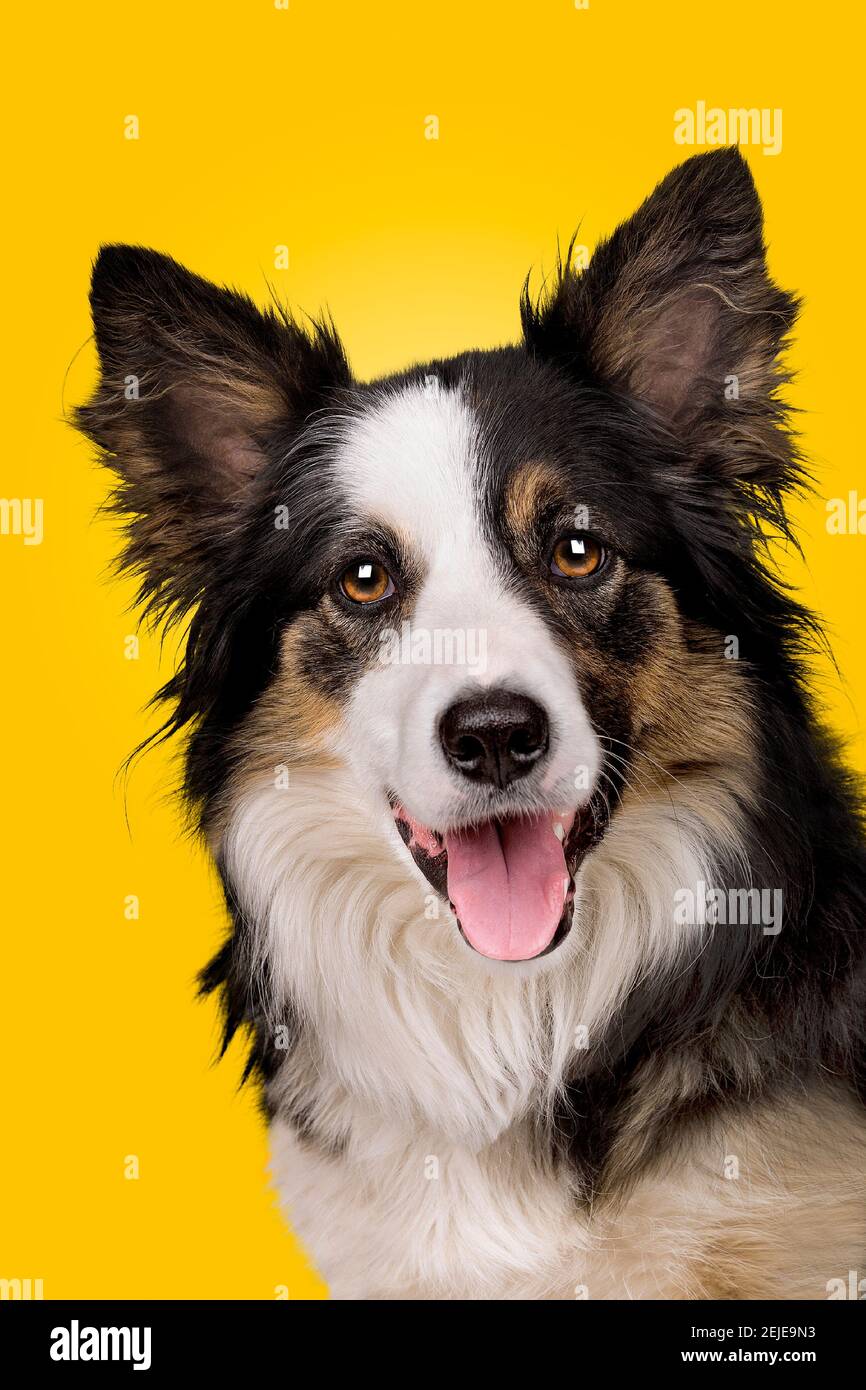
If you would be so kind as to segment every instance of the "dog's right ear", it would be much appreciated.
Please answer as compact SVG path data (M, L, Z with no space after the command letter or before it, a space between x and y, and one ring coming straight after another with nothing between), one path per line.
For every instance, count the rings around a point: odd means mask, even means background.
M536 306L524 290L522 313L526 344L535 355L553 359L580 380L594 382L644 405L686 448L692 468L734 484L782 490L798 475L786 428L787 408L779 389L789 377L781 361L799 302L775 285L768 272L761 205L749 167L736 146L693 156L668 174L634 214L597 247L585 271L562 267L552 291Z
M335 389L350 384L350 371L341 345L331 325L314 325L307 333L286 313L272 308L261 313L247 296L217 286L189 272L169 257L137 246L104 246L94 266L90 300L101 375L94 397L76 412L76 425L96 444L119 479L113 506L129 518L125 564L142 575L141 596L158 610L193 604L214 572L255 479L269 458L285 451L309 414Z

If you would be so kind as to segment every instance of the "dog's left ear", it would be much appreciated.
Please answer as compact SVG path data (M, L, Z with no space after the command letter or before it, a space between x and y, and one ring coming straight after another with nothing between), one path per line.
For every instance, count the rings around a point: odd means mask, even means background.
M636 212L599 246L582 274L565 267L550 297L535 307L524 292L522 314L526 344L534 353L558 360L578 377L617 390L646 404L685 443L695 461L745 481L773 487L783 486L789 461L775 426L784 422L784 408L776 393L785 376L778 362L799 307L797 301L774 285L767 270L761 206L748 165L734 147L693 157L671 172Z
M246 295L216 286L163 255L143 247L116 245L102 248L93 270L91 306L101 374L93 398L76 412L77 425L100 448L105 463L118 477L112 503L127 521L124 565L141 575L141 597L160 611L175 605L187 610L228 564L226 555L265 468L283 458L311 414L352 380L337 334L328 322L304 330L284 310L259 310Z

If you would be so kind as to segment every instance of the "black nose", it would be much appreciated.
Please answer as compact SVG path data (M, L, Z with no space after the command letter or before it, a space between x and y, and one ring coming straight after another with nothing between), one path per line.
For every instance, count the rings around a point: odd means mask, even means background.
M529 773L548 750L549 726L545 712L528 697L503 690L490 690L481 695L455 703L444 713L439 726L439 736L446 757L450 764L470 780L493 784L501 789Z

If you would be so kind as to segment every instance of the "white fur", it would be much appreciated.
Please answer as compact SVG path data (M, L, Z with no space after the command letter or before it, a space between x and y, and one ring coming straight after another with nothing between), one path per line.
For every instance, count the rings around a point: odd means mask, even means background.
M533 963L495 963L477 955L461 938L451 913L415 868L384 806L377 809L344 770L293 770L289 789L264 783L237 803L225 843L226 866L246 914L260 926L259 951L269 964L274 997L264 1002L277 1027L285 1002L291 999L322 1041L323 1063L354 1094L396 1119L415 1119L476 1148L495 1138L544 1091L551 1102L583 1039L591 1046L634 981L686 949L700 950L696 928L674 924L674 893L680 884L714 880L714 870L701 825L665 801L645 803L617 816L599 848L586 859L578 876L574 927L556 952Z
M436 729L443 712L456 700L494 686L520 691L544 707L551 725L551 751L538 775L519 783L520 810L571 808L588 798L600 767L600 751L569 663L538 615L511 592L493 551L483 537L478 499L484 472L483 446L462 393L413 387L388 396L346 430L337 450L336 468L354 514L383 520L405 536L426 570L411 620L412 631L430 633L459 630L484 634L484 668L439 665L380 663L360 677L346 717L346 737L339 750L363 784L388 785L417 820L440 831L476 819L484 804L476 788L449 768L437 744Z
M737 843L736 819L728 804L716 803L712 830L685 800L626 797L600 846L585 859L578 876L573 930L555 952L537 961L501 964L476 955L461 937L453 917L416 868L395 830L384 792L390 786L419 820L438 828L465 818L470 803L435 743L435 720L467 680L454 668L390 667L363 675L322 759L292 770L287 789L262 776L237 786L222 849L244 915L256 926L255 950L270 982L261 1004L276 1031L289 1000L301 1017L301 1037L270 1088L273 1102L303 1106L314 1141L307 1145L279 1120L274 1127L275 1172L292 1220L337 1291L349 1296L545 1296L563 1283L595 1236L575 1215L570 1181L533 1155L530 1118L551 1108L582 1047L592 1047L636 980L674 959L701 950L700 929L674 925L674 894L680 886L716 880L711 845ZM595 778L600 754L570 668L538 617L510 594L481 536L472 479L483 460L470 413L459 395L412 390L388 399L339 440L338 463L355 509L396 526L423 555L427 571L414 620L434 626L483 625L489 634L488 682L511 683L545 703L553 729L550 768L528 794L532 805L577 805L573 770L583 764ZM439 1177L425 1177L426 1159L437 1161Z
M619 816L579 874L575 923L568 938L551 957L521 965L492 963L472 952L409 858L386 812L362 805L364 793L344 771L293 772L290 789L262 786L238 802L226 842L227 866L248 917L262 925L258 948L268 961L274 993L266 1000L276 1033L287 998L301 1011L302 1039L272 1087L272 1100L302 1103L318 1145L348 1146L348 1154L333 1160L303 1146L279 1123L274 1136L277 1179L289 1213L323 1270L358 1295L392 1287L392 1276L439 1291L477 1269L477 1297L518 1277L547 1285L565 1230L572 1244L584 1238L575 1227L568 1182L537 1167L525 1128L530 1107L551 1103L580 1046L591 1046L636 978L703 944L694 929L674 926L674 887L715 876L700 824L662 802L645 804ZM448 1155L449 1181L424 1185L424 1158ZM440 1234L431 1246L429 1225Z

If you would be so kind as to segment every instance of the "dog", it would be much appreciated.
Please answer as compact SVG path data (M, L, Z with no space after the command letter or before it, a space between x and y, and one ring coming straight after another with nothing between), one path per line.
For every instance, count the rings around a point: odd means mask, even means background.
M537 296L522 288L520 345L468 352L365 384L355 379L330 317L303 324L280 306L264 310L144 247L105 245L93 268L91 302L101 379L76 420L118 478L110 503L126 519L124 563L141 578L140 605L152 621L188 623L183 660L163 690L165 736L185 738L185 801L221 872L232 930L200 982L223 1000L226 1043L241 1030L269 1120L274 1181L289 1219L338 1299L819 1299L866 1264L866 854L856 785L810 698L805 674L818 626L773 571L771 537L790 537L785 500L809 480L786 409L784 355L799 303L768 275L760 200L738 150L699 154L674 169L578 272L567 255Z

